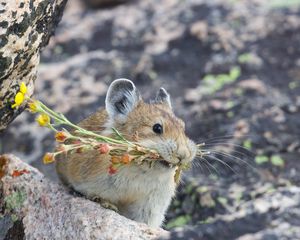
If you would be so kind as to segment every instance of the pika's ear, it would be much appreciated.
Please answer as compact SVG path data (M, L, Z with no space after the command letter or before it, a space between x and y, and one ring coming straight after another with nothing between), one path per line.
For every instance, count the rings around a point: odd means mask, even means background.
M114 120L118 120L122 122L126 121L126 119L129 113L134 109L138 102L141 98L140 95L133 82L127 79L117 79L112 82L107 92L105 103L106 107L106 111L107 111L110 118Z
M172 110L172 106L170 96L168 92L163 88L160 88L156 95L155 101L156 103L160 103L167 104Z

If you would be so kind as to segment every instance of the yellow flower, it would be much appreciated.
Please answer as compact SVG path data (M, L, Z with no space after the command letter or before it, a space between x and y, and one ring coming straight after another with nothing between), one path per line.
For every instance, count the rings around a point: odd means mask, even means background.
M43 113L44 114L40 114L36 119L36 120L39 124L41 126L45 126L49 124L50 122L50 118L47 114Z
M54 162L55 158L54 154L52 153L46 153L43 158L43 160L44 164L48 164Z
M24 82L21 82L20 86L20 90L18 90L22 93L24 94L22 95L25 95L27 91L27 88Z
M38 101L34 100L30 101L28 104L28 108L31 113L36 113L38 109Z
M14 100L14 105L13 103L12 108L18 107L23 103L25 98L25 94L27 93L27 88L24 82L21 82L19 92L17 92L17 93Z
M12 106L12 108L18 107L23 103L24 99L24 94L22 92L18 92L16 95L14 100L15 102Z

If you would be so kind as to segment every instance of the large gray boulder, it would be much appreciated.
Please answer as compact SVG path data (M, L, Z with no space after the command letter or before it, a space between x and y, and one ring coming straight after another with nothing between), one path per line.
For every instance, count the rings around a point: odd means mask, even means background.
M36 169L28 165L12 155L2 155L0 158L0 221L0 239L106 239L154 239L160 237L167 237L169 233L161 229L153 229L144 224L138 223L128 219L111 210L105 209L98 204L82 197L73 196L65 189L62 186L52 182L48 179Z
M14 101L14 97L19 89L19 85L22 80L28 87L28 96L32 95L37 72L37 67L40 60L40 51L48 42L50 37L53 33L55 28L60 20L67 0L59 0L55 1L45 0L36 1L24 0L14 1L0 0L0 130L4 130L12 120L22 112L24 105L17 109L12 109L10 104Z

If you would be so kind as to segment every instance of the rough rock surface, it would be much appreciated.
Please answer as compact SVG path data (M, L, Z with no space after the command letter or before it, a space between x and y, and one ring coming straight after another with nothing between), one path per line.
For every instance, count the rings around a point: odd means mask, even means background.
M95 8L102 7L107 7L112 6L126 2L131 1L129 0L81 0L84 2L89 6L94 8L97 7Z
M73 196L62 187L46 178L36 169L28 165L12 155L2 155L0 158L0 230L0 239L33 239L156 239L159 237L167 237L168 233L161 229L151 229L147 225L135 222L125 218L111 210L104 209L98 204L81 197Z
M60 19L67 0L60 0L52 1L46 0L32 1L28 0L12 1L1 0L0 3L0 130L5 129L8 124L23 111L23 107L16 109L12 109L11 106L14 101L14 97L19 89L19 86L22 81L28 86L28 95L31 96L34 88L34 83L37 73L37 69L40 59L40 51L42 47L46 46Z
M227 239L243 238L280 239L300 239L295 226L299 225L298 208L284 204L278 213L269 206L263 215L256 208L250 209L251 204L263 205L264 198L270 202L279 195L279 200L298 201L294 190L300 186L300 120L300 47L300 16L299 1L275 0L264 1L254 0L149 0L133 1L114 7L96 10L88 8L80 0L71 0L56 33L42 54L38 78L36 82L35 97L50 105L54 109L64 113L74 122L78 122L103 105L107 86L115 78L124 77L132 79L146 99L152 98L159 87L164 87L171 93L175 112L185 120L187 133L197 142L206 142L208 149L221 152L210 158L196 160L193 171L188 173L169 210L164 228L171 229L181 227L176 232L188 235L192 231L195 237L203 234L210 239L221 239L225 231ZM54 143L53 135L49 130L38 127L29 113L23 113L1 137L0 151L13 153L37 167L47 176L55 181L56 175L51 165L43 165L41 159L44 153L53 149ZM240 72L233 71L233 78L229 73L233 67L240 67ZM221 216L231 216L233 220L225 220ZM298 235L293 237L284 235L292 232ZM238 216L241 211L249 214ZM212 74L214 80L208 80Z
M217 216L213 219L213 221L206 224L195 226L189 226L185 228L179 228L174 230L169 237L171 239L199 239L203 240L220 239L256 240L273 239L299 239L300 233L300 188L295 186L289 187L278 187L276 191L272 191L265 193L257 199L254 199L245 203L237 209L228 214Z

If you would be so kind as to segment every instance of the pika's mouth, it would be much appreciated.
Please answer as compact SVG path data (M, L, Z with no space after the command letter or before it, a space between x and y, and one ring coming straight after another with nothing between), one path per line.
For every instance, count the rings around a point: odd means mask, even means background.
M165 167L168 168L174 168L176 165L169 162L165 160L159 160L159 163Z

